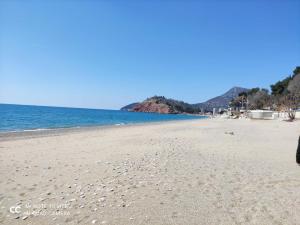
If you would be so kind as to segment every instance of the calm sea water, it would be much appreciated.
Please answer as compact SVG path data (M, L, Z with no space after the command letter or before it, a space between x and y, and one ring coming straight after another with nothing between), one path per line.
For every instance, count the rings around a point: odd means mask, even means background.
M194 119L202 119L207 117L192 116L190 115L175 115L167 114L145 113L128 112L116 110L87 109L77 108L54 107L40 106L14 105L8 104L0 104L0 132L18 131L42 129L64 128L109 125L116 125L140 123L149 122Z

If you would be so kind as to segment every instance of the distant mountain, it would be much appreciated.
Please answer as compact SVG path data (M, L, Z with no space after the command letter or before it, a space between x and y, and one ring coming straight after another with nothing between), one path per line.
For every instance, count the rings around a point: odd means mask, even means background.
M218 96L208 100L208 101L202 103L194 104L195 107L203 109L206 111L210 111L214 108L226 108L228 107L231 100L237 97L240 93L245 92L247 92L249 89L244 88L240 87L234 87L232 88L224 94L220 96Z
M182 101L171 99L166 98L162 96L156 96L149 98L144 101L140 103L133 103L120 109L125 111L144 112L152 112L172 114L183 113L198 113L202 109L206 111L212 111L213 108L227 108L231 100L237 97L240 93L249 91L245 88L239 87L233 87L228 91L224 94L211 99L205 102L196 104L189 104Z
M133 103L125 106L120 109L120 110L125 111L132 111L133 108L138 104L139 104L138 101L137 103Z

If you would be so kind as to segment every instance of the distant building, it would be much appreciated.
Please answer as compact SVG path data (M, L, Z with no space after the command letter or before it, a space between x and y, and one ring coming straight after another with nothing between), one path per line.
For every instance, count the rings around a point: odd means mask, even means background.
M216 115L216 108L213 108L213 115Z

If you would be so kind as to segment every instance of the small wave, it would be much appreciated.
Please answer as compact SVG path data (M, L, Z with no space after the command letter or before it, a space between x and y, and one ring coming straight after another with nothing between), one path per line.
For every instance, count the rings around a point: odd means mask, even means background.
M35 129L26 129L21 131L26 132L30 132L37 131L50 130L50 128L46 129L48 128L39 128Z
M0 133L14 133L29 132L34 132L46 130L52 130L50 129L43 128L39 128L37 129L31 129L17 130L11 130L5 131L7 130L0 131Z
M115 126L121 126L126 124L124 123L119 123L115 124Z
M5 131L0 131L2 133L13 133L20 132L22 131L15 130L9 131L3 130Z

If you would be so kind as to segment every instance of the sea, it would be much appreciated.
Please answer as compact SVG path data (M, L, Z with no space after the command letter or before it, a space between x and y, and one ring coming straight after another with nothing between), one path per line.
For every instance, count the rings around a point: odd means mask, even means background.
M153 122L182 120L203 119L207 118L204 116L200 116L180 114L164 114L152 113L130 112L118 110L89 109L83 108L54 107L46 106L19 105L11 104L0 104L0 132L7 132L30 131L49 129L64 128L90 127L92 126L121 125Z

